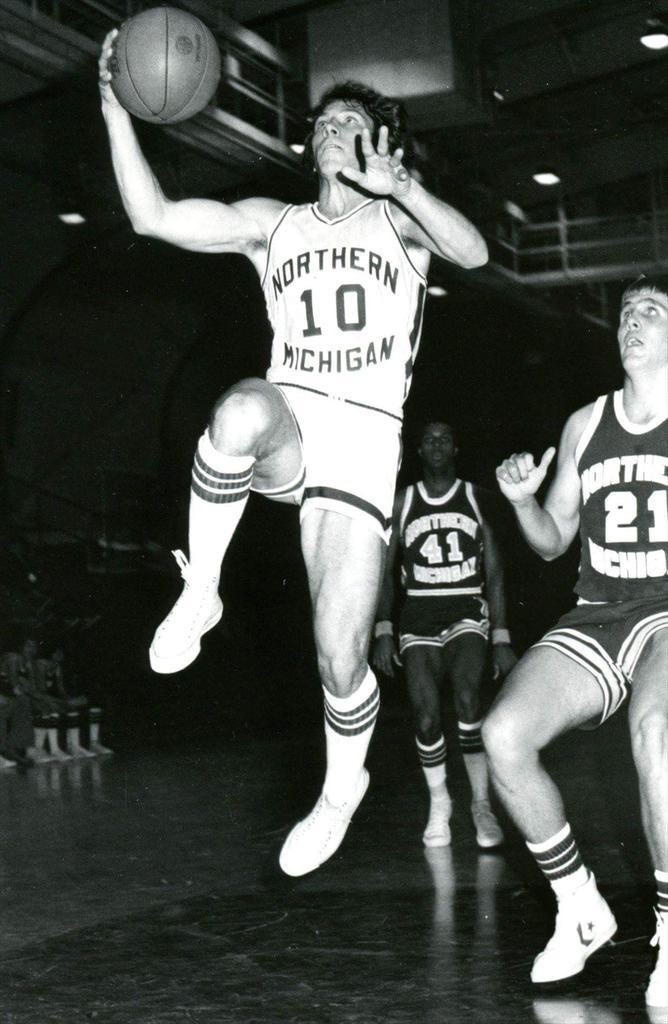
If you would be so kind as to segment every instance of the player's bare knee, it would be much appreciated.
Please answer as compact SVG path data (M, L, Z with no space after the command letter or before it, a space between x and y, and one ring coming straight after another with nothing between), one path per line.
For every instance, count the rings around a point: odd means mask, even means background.
M483 722L481 731L483 744L491 764L497 771L515 764L520 766L524 763L530 744L523 732L518 726L517 717L502 707L497 706L491 710Z
M340 643L335 645L318 645L318 664L322 682L328 690L338 696L343 697L351 695L360 685L368 670L368 665L366 657L366 646L361 644L350 644L345 650Z
M440 720L437 716L428 712L419 712L416 716L416 730L419 740L426 745L431 745L437 742L441 736L442 728Z
M491 763L495 763L497 758L497 751L502 751L505 740L505 731L502 720L502 716L497 716L493 710L487 717L483 723L481 731L482 740L489 759Z
M209 424L209 433L214 447L229 454L253 454L262 440L272 428L272 414L271 403L261 387L265 383L251 378L241 382L223 394L216 403L212 411Z

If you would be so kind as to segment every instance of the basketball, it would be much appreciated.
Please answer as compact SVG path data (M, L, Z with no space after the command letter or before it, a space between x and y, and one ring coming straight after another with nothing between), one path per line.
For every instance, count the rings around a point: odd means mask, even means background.
M220 54L215 38L201 20L191 13L168 6L147 9L123 23L114 44L114 52L109 62L112 89L123 107L139 119L158 124L171 124L186 120L201 111L210 101L216 89L220 75Z

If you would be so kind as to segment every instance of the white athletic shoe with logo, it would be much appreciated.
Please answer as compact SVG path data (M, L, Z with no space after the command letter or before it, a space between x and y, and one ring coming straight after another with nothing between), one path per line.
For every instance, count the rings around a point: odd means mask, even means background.
M476 839L478 846L484 849L489 849L500 846L504 841L504 833L492 810L488 800L472 801L471 808L471 813L476 833Z
M184 583L183 591L170 612L156 630L149 651L150 665L154 672L166 674L176 672L185 668L195 660L201 649L201 637L218 623L222 615L223 607L218 591L218 579L195 576L183 552L177 549L173 554L179 566Z
M343 840L353 815L365 795L369 782L369 775L366 769L362 769L357 791L354 797L341 806L333 806L322 792L310 814L294 826L284 842L279 858L280 867L287 874L294 877L301 876L316 869L336 852Z
M451 843L451 832L449 824L452 808L450 797L446 792L445 796L430 797L430 812L428 822L423 834L423 845L428 848L448 847Z
M590 875L589 880L572 895L559 900L554 934L544 949L534 960L530 979L535 983L547 983L570 977L582 971L588 958L613 937L617 929L617 923L608 905L598 891L594 877Z
M655 966L649 980L645 998L648 1007L666 1008L666 1018L668 1022L668 914L657 914L657 926L655 934L650 944L657 948L657 958Z

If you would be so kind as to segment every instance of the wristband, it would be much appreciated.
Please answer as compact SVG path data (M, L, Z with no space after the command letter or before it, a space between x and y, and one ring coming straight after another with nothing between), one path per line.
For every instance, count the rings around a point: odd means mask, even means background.
M507 644L511 644L510 632L505 628L494 628L492 631L492 645Z
M374 637L378 638L384 635L393 636L393 623L389 620L383 620L376 623L374 629Z

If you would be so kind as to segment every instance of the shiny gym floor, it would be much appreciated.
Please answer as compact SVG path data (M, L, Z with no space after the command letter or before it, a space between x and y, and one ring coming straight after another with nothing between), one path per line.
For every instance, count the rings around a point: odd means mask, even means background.
M390 687L368 759L373 783L338 854L317 872L298 881L284 877L277 867L278 850L289 826L312 807L322 778L322 735L319 728L282 737L237 735L120 751L112 757L1 773L0 790L3 824L0 1001L2 1024L50 1024L95 1020L105 1024L191 1022L214 1024L342 1024L476 1022L483 1024L615 1024L666 1019L666 1014L647 1017L642 991L652 964L652 876L640 830L636 790L623 715L596 733L578 733L556 744L548 759L564 793L581 848L619 919L617 939L593 957L582 976L541 992L527 980L531 961L551 932L551 900L512 829L502 853L478 852L467 813L468 796L462 764L453 742L448 776L455 803L452 847L426 852L420 840L427 806L402 696Z

